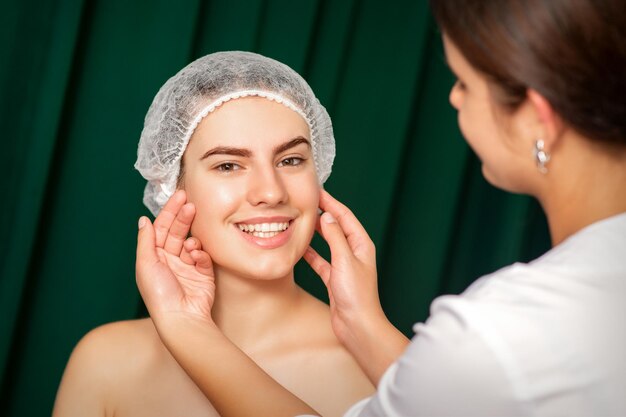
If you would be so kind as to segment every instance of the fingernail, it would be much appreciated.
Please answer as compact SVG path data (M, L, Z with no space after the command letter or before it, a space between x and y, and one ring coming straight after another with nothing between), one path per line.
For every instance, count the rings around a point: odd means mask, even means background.
M329 212L325 212L322 216L323 219L325 223L329 224L331 223L335 223L336 221L335 219Z
M147 218L143 216L139 218L138 224L138 228L140 229L144 227L146 223Z

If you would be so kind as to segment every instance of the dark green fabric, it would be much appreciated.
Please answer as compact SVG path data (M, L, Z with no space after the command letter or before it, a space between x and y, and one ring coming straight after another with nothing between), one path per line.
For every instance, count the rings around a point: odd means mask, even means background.
M137 217L148 212L140 203L144 182L132 167L145 112L162 82L195 57L219 50L253 50L285 62L306 77L333 119L337 141L337 160L326 188L355 212L377 245L381 299L391 321L409 336L413 322L426 319L429 302L440 293L458 293L480 275L517 260L528 260L549 247L545 221L537 204L525 197L508 195L489 186L480 175L480 165L460 136L455 113L446 100L453 79L445 66L440 40L425 2L360 0L215 0L211 1L33 0L4 0L0 20L0 119L2 128L0 232L0 375L2 379L1 409L4 416L49 416L63 369L74 345L87 331L106 322L136 318L144 312L134 281L134 257ZM302 261L296 269L299 283L324 300L324 287ZM318 237L313 243L323 254L328 252Z

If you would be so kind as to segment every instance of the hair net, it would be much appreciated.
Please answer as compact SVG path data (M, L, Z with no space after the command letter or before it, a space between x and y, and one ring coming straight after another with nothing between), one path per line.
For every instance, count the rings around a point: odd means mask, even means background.
M155 216L175 191L182 156L195 129L204 117L229 100L251 96L259 96L281 103L301 115L307 123L310 130L313 159L320 184L324 183L330 174L335 154L335 143L330 117L303 78L288 66L272 59L250 52L230 51L210 54L196 60L185 67L163 85L155 97L146 115L138 147L138 153L135 167L148 182L145 188L143 202Z

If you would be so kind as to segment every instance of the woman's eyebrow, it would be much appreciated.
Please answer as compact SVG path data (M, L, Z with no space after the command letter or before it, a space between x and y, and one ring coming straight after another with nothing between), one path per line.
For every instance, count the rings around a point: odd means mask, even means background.
M203 160L213 155L228 155L244 157L252 157L253 153L249 149L222 146L217 147L213 148L206 152L201 156L200 160ZM299 136L282 144L274 148L274 154L281 153L298 145L303 143L310 147L310 143L306 138Z
M203 160L213 155L230 155L244 157L251 157L252 153L250 150L246 149L230 147L223 146L219 146L209 150L203 154L200 160Z
M274 148L274 154L278 154L290 149L298 145L303 143L305 144L310 148L311 146L309 140L301 136L299 136Z

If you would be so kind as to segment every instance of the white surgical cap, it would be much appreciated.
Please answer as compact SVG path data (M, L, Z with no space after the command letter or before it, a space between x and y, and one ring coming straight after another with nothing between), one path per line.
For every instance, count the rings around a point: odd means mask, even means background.
M231 51L210 54L196 60L185 67L163 85L155 97L146 115L138 147L138 153L135 167L148 182L145 188L143 202L155 216L175 191L182 156L195 129L204 117L229 100L252 96L262 97L281 103L301 115L308 125L310 130L313 158L319 182L323 184L330 174L335 154L335 143L330 117L303 78L289 67L277 61L251 52Z

